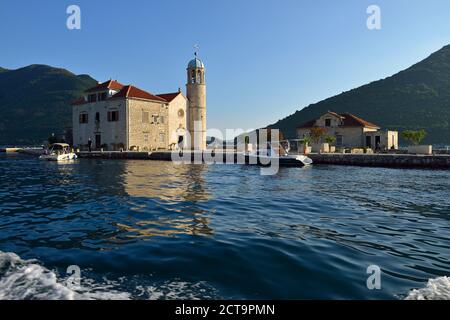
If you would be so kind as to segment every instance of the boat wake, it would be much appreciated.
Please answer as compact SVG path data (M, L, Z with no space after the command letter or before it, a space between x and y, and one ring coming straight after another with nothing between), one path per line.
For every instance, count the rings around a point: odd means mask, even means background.
M425 288L417 289L412 290L409 294L404 300L450 300L450 277L439 277L434 279L429 279L427 284Z
M65 278L59 278L56 273L44 267L36 260L24 260L14 253L4 253L0 251L0 300L120 300L143 299L157 300L160 299L189 299L193 300L203 298L210 299L216 296L207 294L215 291L203 282L191 283L180 281L169 281L157 284L147 285L142 285L141 279L131 279L122 278L121 281L113 281L104 279L100 282L92 279L87 279L83 278L81 286L74 290L66 284ZM134 290L118 290L123 284L136 283L141 285L132 286Z
M100 299L129 299L130 295L128 293L113 291L110 287L103 285L89 287L81 287L79 291L72 290L59 280L55 272L49 270L42 266L35 260L24 260L14 253L6 253L0 252L0 300L73 300L77 299L81 300Z

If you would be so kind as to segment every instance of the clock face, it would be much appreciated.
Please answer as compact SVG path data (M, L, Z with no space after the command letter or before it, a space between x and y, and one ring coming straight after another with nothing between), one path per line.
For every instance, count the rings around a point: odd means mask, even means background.
M178 116L181 117L179 118L184 117L184 110L183 109L179 109L178 114Z

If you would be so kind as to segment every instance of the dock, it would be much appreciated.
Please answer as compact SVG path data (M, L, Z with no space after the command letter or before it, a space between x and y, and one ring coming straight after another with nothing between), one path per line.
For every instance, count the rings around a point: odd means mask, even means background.
M450 154L423 155L405 154L374 154L324 153L320 154L312 153L307 155L313 160L313 165L335 165L396 168L418 168L441 169L450 169ZM134 151L81 151L76 154L81 159L135 160L172 161L172 151L166 151L140 152ZM198 163L244 163L248 162L243 153L229 151L205 152L207 153L186 151L178 156L184 161ZM2 148L1 152L17 152L37 156L43 153L43 149L27 149L9 148L8 151Z
M330 153L326 154L307 154L313 160L313 164L318 165L324 164L329 165L339 165L353 166L376 167L405 168L429 168L450 169L450 155L423 155L401 154L347 154ZM147 152L132 152L128 151L120 152L107 151L101 152L94 151L92 152L81 152L77 153L78 157L82 159L130 159L147 160L172 161L172 153L167 151ZM212 156L219 160L237 162L239 156L243 157L243 153L229 152L218 152ZM203 159L204 162L211 162L202 153L188 152L191 160L198 159Z
M116 160L120 159L143 160L172 161L173 159L173 152L169 151L138 152L136 151L93 151L91 152L84 151L76 153L79 159L107 159ZM210 153L212 152L190 151L181 152L175 152L176 157L182 161L195 161L207 163L211 163L215 160L221 162L237 162L240 157L245 158L244 153L228 152L221 151Z

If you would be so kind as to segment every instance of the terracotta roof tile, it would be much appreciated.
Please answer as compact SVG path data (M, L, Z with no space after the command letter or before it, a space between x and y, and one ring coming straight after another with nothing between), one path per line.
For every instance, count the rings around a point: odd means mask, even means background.
M101 91L109 89L116 90L121 90L124 86L124 85L115 80L108 80L108 81L101 83L98 85L85 91L86 92L94 92Z
M177 92L172 93L158 94L157 96L162 98L169 102L173 101L177 96L181 94L181 92L179 91Z
M379 128L379 126L377 125L362 119L350 113L343 113L337 114L339 113L331 112L329 111L328 113L338 117L342 119L343 121L342 127L362 127ZM314 119L300 125L296 128L301 128L305 129L314 127L315 124L318 119Z
M312 120L311 120L298 126L297 128L311 128L315 125L316 121L316 119Z
M136 98L150 100L165 102L168 102L164 98L157 96L138 88L131 85L128 85L123 87L120 91L111 97L111 99L118 98Z
M86 103L85 99L82 97L72 102L71 105L75 106L76 105L82 105Z
M348 113L341 113L343 114L339 114L344 118L343 121L343 126L356 127L360 126L365 127L380 128L377 125L362 119L352 114Z

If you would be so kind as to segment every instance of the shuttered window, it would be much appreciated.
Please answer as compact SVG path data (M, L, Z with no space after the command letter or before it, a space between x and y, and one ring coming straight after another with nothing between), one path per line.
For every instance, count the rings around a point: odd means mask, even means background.
M111 122L115 122L119 121L119 111L108 111L108 121Z
M79 123L81 124L88 123L88 114L86 113L80 113L79 118Z

